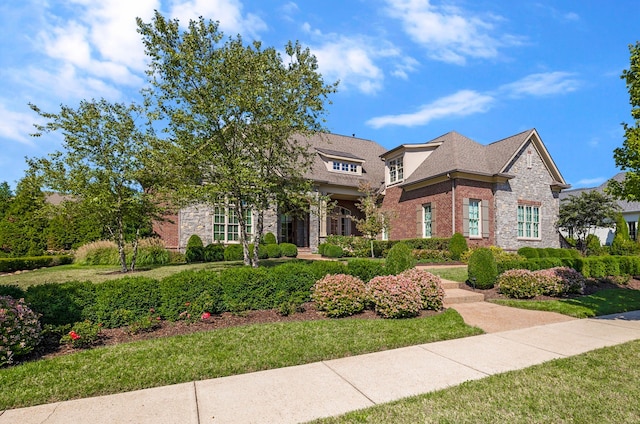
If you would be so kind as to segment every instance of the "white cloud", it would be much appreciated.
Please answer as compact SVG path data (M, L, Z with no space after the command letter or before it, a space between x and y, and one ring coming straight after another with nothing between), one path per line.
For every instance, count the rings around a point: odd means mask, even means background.
M25 113L17 112L7 109L4 104L0 103L0 116L2 116L2 120L0 120L0 138L5 138L29 145L34 145L29 135L35 131L33 124L37 121L35 113Z
M220 23L220 29L227 35L231 35L242 34L247 36L256 37L262 31L267 30L267 25L259 16L249 13L243 16L242 11L243 5L237 0L189 0L185 1L174 1L170 11L170 17L179 19L180 23L186 25L190 20L194 20L201 16L206 19L211 19Z
M574 73L562 72L557 72L553 72L532 74L525 77L518 81L501 86L500 91L504 92L513 97L530 96L546 96L559 94L563 94L577 90L581 83L576 79Z
M407 80L408 78L408 73L414 72L419 65L418 61L410 57L403 57L395 66L394 72L392 70L392 75L402 79Z
M422 107L416 112L407 114L380 116L367 121L368 125L374 128L379 128L391 125L405 126L409 127L427 124L433 120L451 117L457 117L486 112L495 100L492 96L471 90L462 90L451 95L438 99L433 102Z
M598 178L582 179L580 180L574 184L571 184L575 187L573 188L584 187L593 187L601 185L603 183L608 180L608 178L602 177L596 177Z
M498 48L508 45L520 44L517 37L506 35L500 39L493 36L494 24L502 19L494 15L487 15L483 17L472 15L458 8L450 6L433 6L429 0L387 0L390 16L399 19L403 26L406 33L417 43L426 48L431 58L453 64L464 65L468 57L485 59L498 57Z
M122 96L121 90L101 79L88 75L82 75L78 73L77 69L70 64L64 64L54 71L50 71L43 68L29 67L23 77L23 83L54 96L62 102L66 102L73 100L103 97L110 100L115 101L119 100Z

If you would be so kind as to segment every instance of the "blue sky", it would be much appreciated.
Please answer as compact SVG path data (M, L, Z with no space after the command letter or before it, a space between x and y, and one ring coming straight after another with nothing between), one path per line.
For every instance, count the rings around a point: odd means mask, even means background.
M146 60L134 18L150 21L154 8L185 23L199 16L218 21L226 35L242 34L244 40L258 39L281 50L288 40L298 40L315 54L326 82L341 80L337 93L331 97L326 125L331 132L374 140L390 149L402 143L424 142L453 130L485 145L535 126L567 182L575 187L596 186L617 173L612 151L623 144L622 122L631 122L628 93L620 75L629 65L628 45L640 40L640 4L637 0L523 1L450 0L327 0L323 1L249 0L8 0L0 4L0 180L14 185L24 174L26 157L42 157L60 148L60 136L29 137L38 118L28 107L29 101L49 112L57 112L60 105L77 106L81 99L101 98L121 102L137 101L145 80Z

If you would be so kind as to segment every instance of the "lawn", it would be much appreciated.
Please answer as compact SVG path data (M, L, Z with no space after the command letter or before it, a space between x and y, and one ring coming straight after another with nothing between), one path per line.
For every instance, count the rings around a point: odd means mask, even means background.
M350 423L525 423L640 423L640 368L637 361L640 356L640 341L633 341L625 344L604 348L576 356L552 361L521 370L495 375L484 379L467 382L455 387L349 413L343 416L315 421L322 424Z
M468 279L467 267L455 266L448 267L446 266L427 266L426 270L434 274L439 276L443 279L463 283Z
M475 335L482 332L478 329L467 326L455 310L448 310L440 314L424 318L392 320L356 318L240 326L181 336L162 338L93 349L49 359L30 362L0 370L0 410L127 391L296 365L431 342Z

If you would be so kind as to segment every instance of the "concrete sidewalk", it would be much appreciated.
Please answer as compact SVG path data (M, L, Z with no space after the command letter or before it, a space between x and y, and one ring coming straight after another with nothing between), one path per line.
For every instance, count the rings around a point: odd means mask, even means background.
M0 424L11 423L33 424L108 423L298 423L321 417L336 415L413 395L434 391L498 373L524 368L553 359L574 355L640 338L640 310L596 319L572 320L550 324L410 347L292 367L105 396L4 411L0 416Z

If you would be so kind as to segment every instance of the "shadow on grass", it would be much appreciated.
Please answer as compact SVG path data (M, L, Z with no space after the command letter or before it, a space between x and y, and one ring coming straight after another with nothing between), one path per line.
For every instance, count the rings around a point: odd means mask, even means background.
M559 302L573 306L586 308L593 311L594 316L600 316L632 311L640 310L640 291L628 289L606 289L597 292L591 295L572 299L564 299Z

